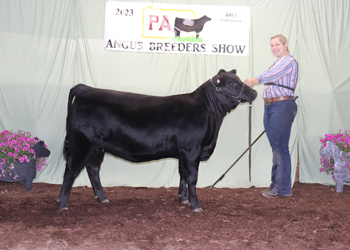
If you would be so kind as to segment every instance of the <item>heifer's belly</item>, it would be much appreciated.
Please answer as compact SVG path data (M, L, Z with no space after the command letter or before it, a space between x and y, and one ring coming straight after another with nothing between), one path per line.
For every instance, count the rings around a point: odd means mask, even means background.
M129 161L134 162L142 162L156 160L164 158L178 158L178 153L176 141L171 139L166 136L162 136L156 135L152 133L149 134L145 133L143 134L139 131L133 135L120 133L114 137L106 139L105 148L106 151L114 155L122 158Z
M166 158L179 158L179 152L183 151L200 157L203 149L203 138L205 137L207 124L200 113L195 113L190 110L186 112L178 112L170 109L168 112L160 112L160 110L152 110L149 112L128 112L127 114L122 112L113 112L113 110L90 110L85 112L84 117L80 112L81 121L76 123L77 130L82 131L92 144L92 150L99 148L116 156L132 162L142 162L156 160Z

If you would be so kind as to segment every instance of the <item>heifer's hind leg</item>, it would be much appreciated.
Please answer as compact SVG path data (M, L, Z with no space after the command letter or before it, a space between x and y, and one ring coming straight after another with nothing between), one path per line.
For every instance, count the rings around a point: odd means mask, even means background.
M70 161L68 161L66 165L66 169L65 171L64 178L59 197L58 202L59 200L59 208L60 210L64 209L68 209L68 201L71 191L74 181L84 167L82 164L78 165L74 165L74 169L72 169L72 167L70 163Z
M63 183L61 189L58 201L59 201L59 209L68 209L68 201L74 181L84 167L85 165L85 160L88 156L90 145L89 141L82 133L78 133L69 140L70 137L67 134L65 142L66 162L66 166Z
M93 188L95 197L97 198L99 202L104 203L105 203L109 202L104 193L102 185L101 185L99 173L100 171L100 167L104 157L104 153L102 149L97 149L89 155L89 158L87 162L86 167L91 184Z

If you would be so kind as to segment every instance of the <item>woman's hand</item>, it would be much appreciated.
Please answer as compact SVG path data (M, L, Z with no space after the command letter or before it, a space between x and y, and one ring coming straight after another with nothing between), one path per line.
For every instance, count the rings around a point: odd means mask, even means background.
M259 83L259 82L258 78L254 77L255 78L247 79L243 82L250 87L252 87L257 84Z

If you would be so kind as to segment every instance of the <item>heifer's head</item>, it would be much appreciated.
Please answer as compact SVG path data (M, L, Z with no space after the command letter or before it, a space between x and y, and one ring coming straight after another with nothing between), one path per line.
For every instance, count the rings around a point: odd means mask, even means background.
M236 74L236 70L234 69L228 72L222 69L210 80L217 93L216 95L219 99L222 105L224 105L226 111L229 111L236 107L239 103L252 102L257 96L257 92L253 89L248 86L249 85L244 84Z

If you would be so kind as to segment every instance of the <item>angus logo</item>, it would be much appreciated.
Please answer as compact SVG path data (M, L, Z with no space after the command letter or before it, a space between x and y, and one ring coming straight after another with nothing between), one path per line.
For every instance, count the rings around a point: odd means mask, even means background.
M207 22L211 20L212 19L206 16L204 16L198 19L184 19L176 17L175 19L174 30L175 36L177 39L180 35L181 31L190 32L196 32L196 36L197 40L199 37L199 33L202 31L205 24Z
M116 50L142 52L178 53L197 54L209 54L232 55L249 56L249 37L250 15L251 10L250 6L231 6L172 4L166 4L130 2L106 1L105 25L104 48L107 50Z
M204 24L212 19L205 15L198 19L195 12L191 10L165 9L156 9L152 7L154 6L150 6L144 10L143 17L143 31L142 38L148 38L169 39L174 37L173 42L177 39L183 39L180 41L184 41L188 38L193 38L194 36L197 40L199 37L199 33L203 30ZM187 35L180 36L182 32Z

